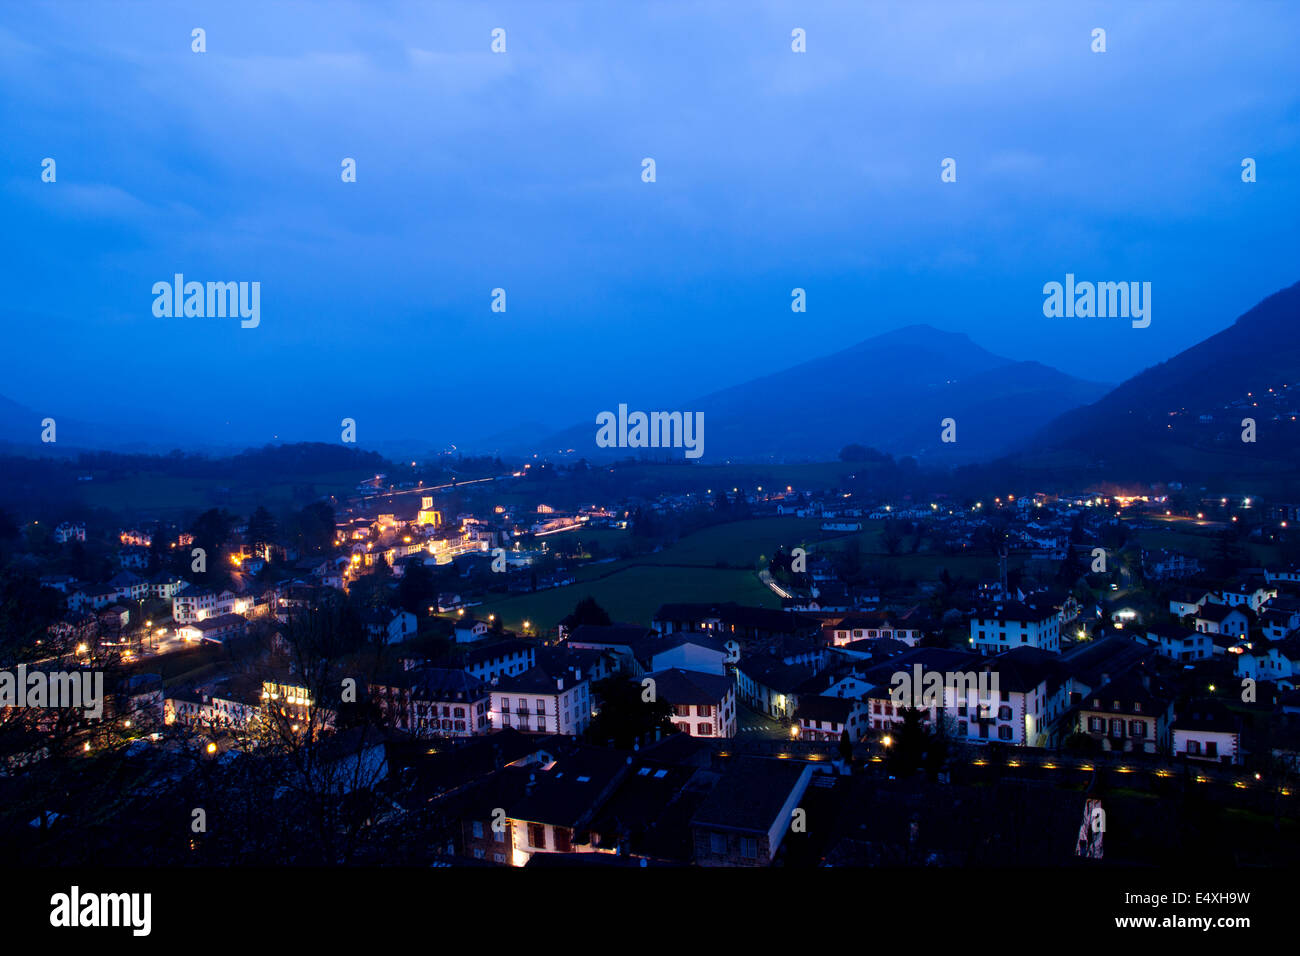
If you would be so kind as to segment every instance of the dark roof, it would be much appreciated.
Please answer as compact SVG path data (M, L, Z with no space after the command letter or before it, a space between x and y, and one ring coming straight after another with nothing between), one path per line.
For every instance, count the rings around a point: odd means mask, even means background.
M711 777L709 773L653 759L635 758L622 780L589 824L591 831L600 835L601 848L613 847L623 840L631 852L684 862L693 858L693 841L689 825L694 812L708 795L709 788L700 778Z
M565 644L549 645L539 645L536 649L536 664L552 674L570 668L580 668L585 673L599 665L600 661L613 652L606 650L602 650L570 647Z
M1016 647L989 660L985 668L998 674L998 690L1022 693L1031 691L1046 681L1049 695L1062 681L1064 674L1059 655L1032 647Z
M567 642L597 644L616 646L634 646L655 633L649 628L625 625L581 625L573 630L567 638Z
M688 733L679 732L664 735L661 739L647 743L642 749L642 753L661 761L698 767L710 766L713 758L714 750L711 740L694 736Z
M731 677L670 668L645 675L655 681L655 695L673 704L714 704L724 699L733 686Z
M868 654L875 659L880 659L908 652L913 648L903 641L893 638L865 638L827 648L831 653L840 650Z
M843 724L847 722L856 702L845 697L800 696L796 716L799 720L828 721L838 724Z
M423 667L392 674L383 678L377 678L373 683L383 687L396 687L409 689L412 696L418 699L439 701L450 700L470 701L487 696L488 686L485 682L462 670L436 667Z
M945 648L924 647L911 649L905 653L873 665L865 671L863 679L872 684L890 686L892 675L900 671L913 672L914 665L920 664L923 672L936 671L980 670L989 659L973 652Z
M187 624L182 626L195 628L201 631L213 631L229 627L247 624L247 619L240 614L228 613Z
M536 649L538 645L527 641L516 639L507 639L490 643L476 644L466 653L463 660L467 666L503 659L509 656L519 654L525 654L531 649Z
M804 664L788 665L776 658L761 653L745 657L737 666L737 670L757 683L777 691L792 692L815 674L814 668Z
M1239 607L1211 603L1203 606L1197 614L1199 618L1217 623L1221 623L1232 613L1242 613Z
M694 644L721 653L726 653L725 642L707 633L692 631L676 631L671 634L665 635L653 644L646 645L646 649L653 654L658 654L686 644Z
M508 769L507 765L537 751L542 742L513 728L505 728L486 735L431 746L427 739L410 741L390 746L389 762L393 765L413 768L417 783L417 792L425 797L455 790L471 782ZM499 801L488 804L488 809L509 804ZM522 795L522 783L518 796Z
M461 766L418 766L419 793L447 794L436 798L439 813L464 821L490 820L497 808L507 809L522 800L532 769L525 766L488 767L482 777L474 771L483 772L476 761L461 761ZM463 787L457 781L458 776L470 782Z
M1057 614L1055 610L1049 607L1037 608L1018 602L1012 601L986 605L979 608L975 616L979 619L992 619L1002 621L1039 621L1047 619Z
M256 706L262 705L263 681L255 674L241 673L232 675L212 685L209 691L209 696L215 699L223 699Z
M1096 687L1120 675L1150 654L1150 649L1142 646L1129 634L1113 633L1101 638L1083 642L1061 656L1062 665L1071 676L1090 687Z
M1238 732L1241 728L1240 716L1229 712L1219 700L1199 699L1190 702L1177 713L1175 724L1176 729L1227 732Z
M571 672L562 669L551 673L539 666L535 666L520 674L516 675L501 675L492 689L506 693L562 693L573 688L581 681ZM559 687L557 682L563 679L563 688Z
M754 758L735 758L725 771L715 787L696 812L690 823L695 826L753 833L765 833L777 823L787 801L804 773L809 772L809 765L797 762Z
M1149 625L1146 630L1149 635L1175 640L1179 640L1196 636L1198 632L1176 624L1158 623L1160 624Z
M1087 695L1080 705L1080 710L1129 715L1137 713L1149 716L1164 713L1170 704L1170 698L1152 689L1143 681L1143 675L1135 669L1111 681Z
M513 819L576 828L589 821L611 788L627 771L629 756L624 752L597 748L583 747L568 755L562 756L547 770L536 769L531 772L527 791L517 804L506 809Z

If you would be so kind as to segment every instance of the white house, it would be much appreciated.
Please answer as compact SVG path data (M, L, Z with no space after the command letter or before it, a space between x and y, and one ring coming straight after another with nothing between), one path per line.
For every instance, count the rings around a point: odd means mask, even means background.
M800 697L796 716L799 723L799 737L806 740L819 741L839 741L847 729L851 743L859 741L870 727L869 706L866 702L835 696L806 696Z
M832 646L841 646L855 641L888 638L900 641L910 646L916 646L922 636L920 629L910 624L908 620L883 612L867 612L858 614L849 614L823 625L823 633Z
M1220 634L1244 639L1249 631L1249 620L1240 608L1219 604L1210 603L1201 608L1193 621L1197 631L1209 634Z
M579 672L564 671L551 675L538 666L518 675L499 676L490 689L491 698L489 720L494 729L510 727L523 732L577 735L585 731L592 718L592 701L589 683Z
M1300 636L1294 636L1281 641L1267 643L1255 641L1238 655L1236 661L1236 672L1238 677L1261 681L1272 681L1288 687L1293 686L1300 673Z
M173 618L176 623L183 624L225 614L243 613L250 609L253 603L250 598L242 598L229 589L218 590L189 584L173 596Z
M1160 655L1175 661L1184 663L1211 658L1214 653L1213 641L1207 633L1186 630L1177 626L1149 628L1143 642L1155 647Z
M1209 593L1202 591L1190 591L1184 590L1174 594L1169 603L1170 612L1180 618L1197 614L1200 610L1209 600Z
M731 677L672 668L648 673L637 682L643 687L653 686L656 699L667 701L672 707L672 722L680 730L696 737L729 738L735 735L737 727L736 690ZM653 685L645 685L646 680L654 681Z
M981 610L969 622L971 646L980 653L990 655L1021 647L1031 647L1055 653L1060 653L1060 621L1058 612L1050 608L1040 609L1016 602L1008 602Z
M1179 713L1176 719L1173 732L1173 751L1175 757L1185 756L1190 759L1218 763L1240 764L1242 759L1240 725L1221 705L1213 701L1198 701L1192 703L1184 713Z
M418 628L418 621L412 612L383 609L375 609L372 613L368 614L365 621L368 634L372 640L383 641L390 644L398 643L416 636Z
M501 676L514 676L524 673L536 665L536 654L535 645L521 640L509 640L479 646L468 650L462 662L465 670L481 680L488 681Z
M236 614L223 614L193 621L180 626L176 632L178 637L187 642L197 642L206 641L219 643L227 639L244 633L247 627L247 621L243 616Z
M675 668L707 674L726 675L727 651L721 642L710 636L692 632L677 632L658 641L645 643L641 652L643 665L648 672Z
M1269 586L1264 580L1253 580L1240 583L1212 594L1211 599L1218 603L1231 607L1246 606L1257 614L1266 602L1278 596L1277 588Z
M84 543L86 537L86 531L84 523L78 522L74 523L68 522L64 522L57 526L53 534L54 538L57 543L65 543L71 540L76 540Z
M1053 744L1057 723L1069 708L1068 682L1063 679L1058 658L1051 652L1024 646L991 660L938 649L923 649L885 663L883 670L911 675L919 664L923 674L932 671L978 681L980 671L988 671L985 678L988 694L978 693L978 705L970 700L969 683L944 681L942 706L922 707L923 716L933 726L941 710L953 736L967 742L1001 742L1019 746L1046 747ZM901 705L894 700L892 681L883 682L869 693L871 728L889 731L902 724L906 698Z
M457 621L454 633L456 643L472 643L482 639L489 633L489 623L472 618L464 618Z
M1300 583L1300 566L1292 566L1290 567L1275 569L1266 569L1264 573L1266 581L1271 584L1278 582Z

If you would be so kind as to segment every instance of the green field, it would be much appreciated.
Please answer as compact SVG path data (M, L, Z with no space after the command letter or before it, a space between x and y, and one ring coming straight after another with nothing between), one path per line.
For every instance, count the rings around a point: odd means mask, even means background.
M1216 554L1219 546L1218 539L1219 530L1224 526L1220 523L1202 527L1185 519L1172 519L1167 521L1159 517L1151 518L1161 526L1151 530L1141 530L1134 533L1147 550L1166 549L1211 560ZM1279 549L1274 545L1243 540L1238 544L1249 555L1252 562L1261 566L1279 562Z
M952 576L974 579L996 576L998 563L992 554L945 554L934 552L889 556L881 542L882 530L874 521L858 533L822 532L818 520L782 516L748 519L710 527L684 537L658 553L613 562L587 564L575 569L576 585L496 599L474 609L475 617L500 616L505 627L519 631L527 619L531 630L545 631L573 610L577 602L590 594L619 622L648 623L655 609L664 602L733 602L778 608L780 600L756 576L761 559L770 558L778 548L806 547L813 554L830 552L857 538L864 567L884 571L903 580L936 580L945 567ZM1015 568L1025 559L1013 556L1010 563ZM602 549L616 550L602 539ZM604 532L624 536L626 532Z
M761 557L770 558L782 544L788 549L800 546L809 547L833 534L821 532L819 520L782 516L743 520L710 527L685 537L663 551L636 559L638 563L699 565L711 567L720 563L755 568Z
M577 531L555 536L552 540L559 542L567 543L567 539L572 538L582 542L587 548L596 543L604 555L613 555L617 553L619 548L631 540L631 533L625 529L611 528L583 528Z
M779 607L779 598L759 581L755 572L715 568L629 567L620 563L601 566L606 570L617 569L606 577L559 588L492 601L471 610L475 617L485 620L490 613L499 616L506 628L519 631L527 619L531 630L546 632L573 610L578 601L590 595L618 622L648 625L656 609L665 602L734 602L769 607Z

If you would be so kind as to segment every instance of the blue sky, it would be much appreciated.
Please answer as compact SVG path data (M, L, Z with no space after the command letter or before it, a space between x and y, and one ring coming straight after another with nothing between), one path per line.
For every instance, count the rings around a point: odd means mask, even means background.
M1039 360L1080 376L1114 383L1215 333L1263 297L1300 279L1300 5L1277 3L561 3L267 4L78 2L0 6L0 219L6 372L0 393L42 413L183 427L205 441L338 440L341 417L356 417L361 442L408 437L472 444L475 435L533 420L561 428L618 405L682 409L689 399L919 321L956 331L1009 358ZM1068 273L1090 279L1151 281L1154 321L1141 331L1118 319L1044 319L1041 286ZM254 330L230 320L154 318L151 285L178 272L193 280L261 281L262 323ZM790 289L807 288L808 313L790 313ZM358 183L340 182L341 158L357 159ZM940 183L942 158L957 159L958 182ZM1256 158L1259 182L1241 183L1240 161ZM489 311L492 288L507 289L508 312ZM41 159L56 158L58 182L41 183ZM790 52L792 28L807 31L807 54ZM192 28L206 29L207 53L190 52ZM1107 53L1090 51L1092 28L1107 30ZM494 27L506 29L507 53L489 51ZM641 159L656 159L657 183L641 182Z

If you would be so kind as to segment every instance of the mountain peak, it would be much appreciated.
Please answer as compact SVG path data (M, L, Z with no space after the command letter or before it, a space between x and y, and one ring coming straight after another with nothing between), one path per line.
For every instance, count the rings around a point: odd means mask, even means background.
M980 349L966 334L944 330L924 322L905 326L880 334L860 344L919 345L943 345L953 347L965 346L974 349Z

